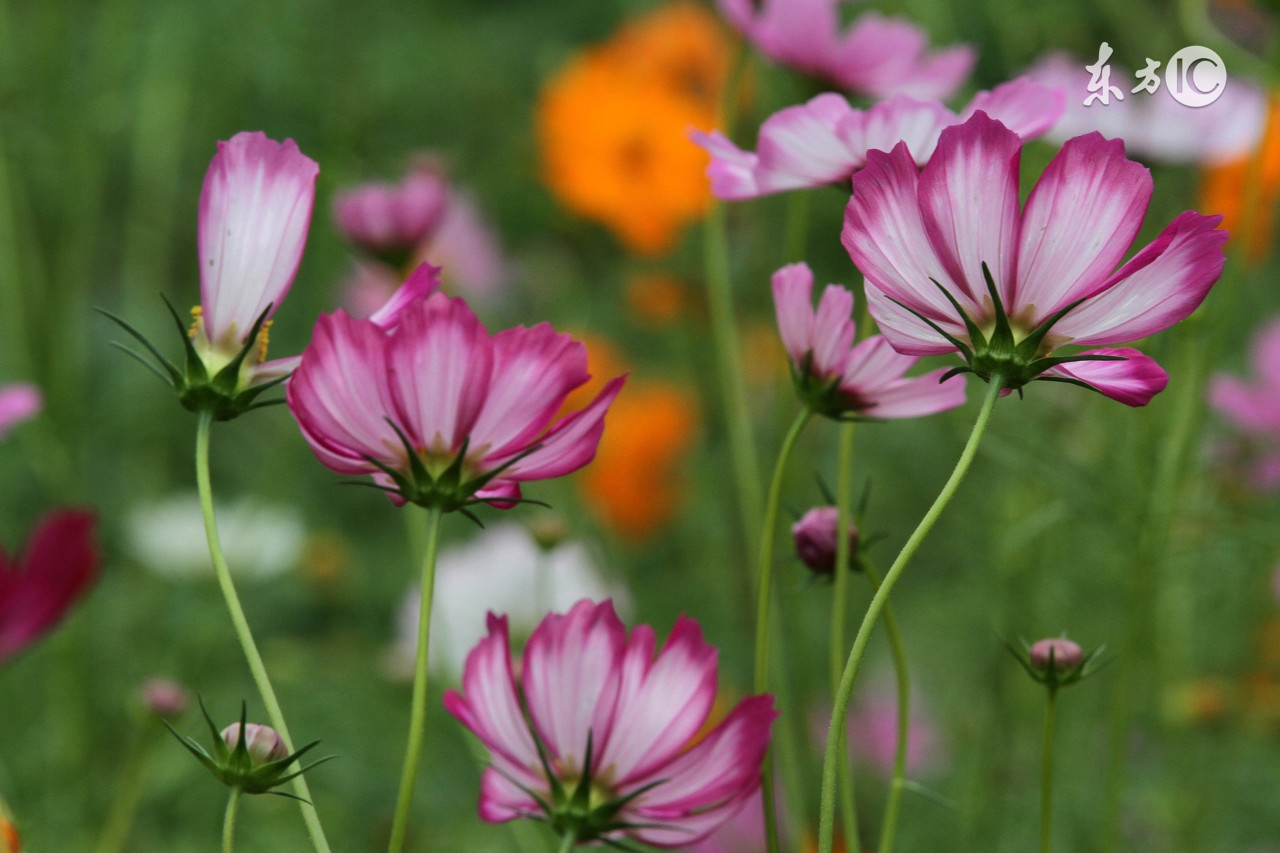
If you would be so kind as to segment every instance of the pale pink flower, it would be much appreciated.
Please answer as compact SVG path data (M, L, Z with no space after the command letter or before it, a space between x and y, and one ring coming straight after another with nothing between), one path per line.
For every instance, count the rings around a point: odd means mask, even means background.
M1019 201L1020 138L981 112L964 124L943 130L935 155L921 171L905 145L869 155L867 166L855 176L841 238L866 280L869 307L886 339L900 352L916 355L960 352L970 371L988 381L997 375L1006 391L1038 378L1082 384L1129 405L1144 405L1167 384L1167 375L1152 359L1131 348L1105 348L1163 330L1194 312L1222 271L1227 233L1216 228L1223 218L1186 211L1120 269L1115 269L1139 231L1153 188L1149 170L1125 158L1123 143L1094 133L1070 140L1054 158L1022 207ZM1056 358L1051 351L1067 343L1104 348Z
M20 558L12 559L0 551L0 664L53 627L96 577L102 559L92 534L96 519L92 512L62 509L45 516L33 532Z
M563 476L592 460L604 425L604 415L623 384L623 377L612 379L584 410L556 419L568 393L588 380L586 347L544 323L532 328L516 327L491 336L463 300L437 293L439 270L423 264L381 310L365 320L353 320L343 311L321 316L287 391L287 401L312 449L324 464L342 474L369 474L404 499L455 510L477 499L494 500L519 498L521 482Z
M713 157L707 171L714 195L724 200L743 200L785 191L841 184L866 165L869 150L887 151L904 142L917 164L924 165L932 155L943 128L963 122L980 110L1000 120L1025 140L1042 135L1061 116L1065 99L1062 90L1021 77L988 91L979 92L958 115L936 101L924 101L900 95L863 110L853 108L841 95L823 93L804 104L786 108L769 117L760 128L756 152L742 151L720 132L691 131L690 137Z
M450 203L450 189L447 181L434 167L419 163L398 184L366 183L338 192L333 203L333 215L338 228L348 240L371 254L388 259L398 264L403 262L440 227Z
M192 342L211 378L244 348L257 320L277 309L291 286L301 260L313 206L317 164L302 154L292 139L278 144L260 132L243 132L221 143L206 175L200 200L198 250L201 280L201 307ZM299 362L296 357L262 363L265 351L265 335L260 335L258 355L247 359L242 369L242 385L256 384L287 374Z
M895 693L882 687L870 692L850 715L848 727L848 742L851 755L865 762L887 779L892 775L898 739L898 703ZM908 723L906 767L908 773L917 774L938 763L941 751L940 738L934 725L917 700L913 704Z
M844 31L840 30L840 5L845 0L718 0L719 8L728 20L765 55L781 64L836 84L839 88L881 99L900 93L920 98L947 99L966 81L976 58L974 50L965 44L930 53L926 33L906 20L884 17L871 11L861 16Z
M36 416L41 410L43 403L41 392L36 386L28 383L16 383L0 387L0 439L6 437L11 429L19 424Z
M1025 72L1026 76L1051 86L1062 88L1066 94L1066 107L1061 118L1045 135L1057 144L1092 131L1123 140L1130 155L1167 163L1212 165L1236 159L1252 152L1262 137L1267 121L1267 97L1261 89L1234 75L1228 78L1222 94L1212 103L1202 107L1189 107L1175 100L1160 74L1161 86L1155 93L1129 91L1138 83L1135 74L1123 67L1111 62L1111 85L1119 85L1125 96L1122 100L1111 97L1105 106L1096 100L1087 107L1091 74L1084 66L1093 60L1079 60L1063 53L1050 53Z
M1251 478L1255 486L1262 489L1271 489L1280 485L1280 318L1273 318L1255 336L1251 351L1251 366L1254 378L1251 382L1225 373L1216 373L1209 381L1207 396L1209 405L1225 418L1246 438L1250 448L1257 454L1251 465Z
M562 835L573 832L579 843L627 838L657 847L677 847L696 843L736 814L758 788L761 766L775 713L771 695L754 696L741 701L725 720L696 742L716 697L717 651L704 642L697 622L681 616L655 660L655 634L648 626L637 626L629 635L610 604L581 600L567 615L548 614L525 647L519 687L514 676L505 617L488 616L489 635L470 653L463 679L464 694L449 690L444 705L490 749L492 764L483 774L479 812L484 821L499 822L525 817L546 820ZM579 786L590 792L589 806L578 814L566 805Z
M965 383L954 378L941 381L945 368L915 377L903 376L918 359L896 352L881 335L872 336L854 345L853 294L841 285L827 285L816 312L812 304L813 276L807 264L799 263L780 268L773 276L772 285L780 334L789 358L798 394L813 411L832 417L855 415L878 419L896 419L922 416L954 408L965 402Z

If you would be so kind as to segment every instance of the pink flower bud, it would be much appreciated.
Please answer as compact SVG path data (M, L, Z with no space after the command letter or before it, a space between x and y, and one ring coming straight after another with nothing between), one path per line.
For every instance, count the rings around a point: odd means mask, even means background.
M1083 661L1083 651L1077 643L1063 638L1050 638L1036 641L1029 650L1030 664L1038 670L1047 670L1051 667L1059 672L1077 667Z
M838 509L832 505L810 509L791 529L798 557L813 571L824 574L831 574L835 568L837 549ZM850 520L849 527L849 554L854 555L860 536L856 527Z
M140 689L141 701L147 710L161 719L173 719L185 713L190 701L190 695L184 686L174 681L162 678L153 678L146 681Z
M289 753L279 733L269 726L258 724L247 724L245 728L247 732L246 749L256 763L269 763L286 757ZM240 741L240 723L235 723L222 730L221 737L231 749L235 749Z

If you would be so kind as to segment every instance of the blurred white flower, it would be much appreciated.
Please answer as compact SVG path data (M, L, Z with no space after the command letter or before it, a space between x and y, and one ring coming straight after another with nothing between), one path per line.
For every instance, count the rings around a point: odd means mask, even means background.
M215 510L224 554L233 574L248 579L269 579L293 568L298 564L305 538L305 527L301 511L295 507L264 503L252 498L245 498L227 506L216 505ZM213 575L199 500L194 493L171 496L159 502L136 507L130 512L126 525L129 553L144 566L159 576L175 579Z
M464 667L467 654L486 635L486 613L507 614L512 638L524 641L549 610L563 612L584 597L597 601L612 597L619 612L627 611L628 599L625 588L602 579L582 542L567 541L544 553L527 528L510 522L491 526L465 545L442 549L438 558L430 635L430 670L456 682ZM399 679L412 679L416 650L420 596L419 586L414 584L405 597L397 616L397 636L385 662L389 676Z

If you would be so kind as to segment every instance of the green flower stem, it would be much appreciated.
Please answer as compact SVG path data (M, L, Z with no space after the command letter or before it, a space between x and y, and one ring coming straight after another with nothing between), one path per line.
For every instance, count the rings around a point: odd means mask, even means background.
M123 853L133 825L145 786L147 765L152 747L163 729L152 720L147 720L145 725L123 765L115 786L115 794L113 802L95 848L95 853Z
M788 199L785 246L786 250L785 264L796 263L804 260L806 251L809 225L810 200L811 192L790 192Z
M199 415L196 446L197 482L207 540L214 568L235 629L272 726L280 735L287 750L293 752L293 742L278 701L239 600L220 542L213 505L209 468L209 440L212 415L206 411ZM293 779L291 784L299 804L314 849L320 853L330 853L330 848L315 809L304 774L300 774Z
M841 425L837 475L837 520L836 557L833 587L830 644L831 690L833 698L838 691L846 652L846 626L849 591L850 542L847 533L851 520L853 456L856 421L849 421ZM846 757L838 763L838 783L841 796L841 818L848 847L857 850L859 834L856 806L856 796L851 764L847 759L847 726L840 726L839 731L839 755Z
M232 853L236 818L238 807L242 792L239 787L232 787L224 816L222 853Z
M1044 726L1042 760L1041 789L1041 834L1040 849L1041 853L1050 853L1052 846L1052 777L1053 755L1053 733L1056 690L1052 685L1048 690L1048 698Z
M891 853L894 843L902 792L904 788L910 731L910 682L904 647L897 619L891 603L886 599L884 609L884 620L895 670L898 713L893 773L883 818L878 853ZM862 566L874 592L878 592L882 584L879 575L870 563L864 561Z
M570 853L576 843L576 834L571 830L565 834L558 849L558 853Z
M755 653L753 693L760 694L769 691L769 638L772 608L772 572L774 539L783 477L787 463L800 433L812 415L812 411L806 408L797 415L783 440L769 490L759 548L759 559ZM762 793L768 853L779 853L779 842L770 751L766 756L762 770Z
M868 607L845 666L832 714L824 760L821 796L818 853L832 853L834 837L835 782L839 741L838 730L844 727L854 681L873 627L886 603L889 595L906 566L953 496L971 464L1003 384L1003 376L992 375L987 393L970 436L952 473L940 493L898 555Z
M427 513L427 539L422 568L420 607L410 725L404 763L389 847L389 853L399 853L403 847L421 752L426 711L426 698L428 682L427 671L430 622L442 511L439 507L430 507Z
M740 353L740 343L733 310L726 220L724 206L714 202L704 224L704 263L710 321L727 427L740 515L748 554L753 544L753 531L760 529L761 498L758 474L759 464L752 434Z

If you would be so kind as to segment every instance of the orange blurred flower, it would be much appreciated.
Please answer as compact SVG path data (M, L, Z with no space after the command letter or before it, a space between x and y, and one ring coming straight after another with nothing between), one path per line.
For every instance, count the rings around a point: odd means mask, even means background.
M613 230L628 249L644 255L660 254L672 247L683 225L703 215L711 198L705 171L709 158L686 135L690 127L709 129L716 125L716 108L729 65L729 43L710 13L689 3L666 6L644 19L627 25L606 43L578 55L546 85L539 100L537 121L544 179L561 202L578 214L601 222Z
M577 480L583 501L603 522L625 538L636 540L649 536L670 520L679 510L685 487L680 466L695 437L699 420L694 395L684 388L666 381L633 381L611 407L596 457Z
M1230 233L1232 242L1243 246L1249 260L1255 262L1265 257L1273 239L1276 203L1280 195L1280 94L1273 94L1270 99L1266 128L1257 148L1250 154L1222 164L1205 167L1202 173L1199 210L1224 214L1223 227Z
M638 273L629 278L626 285L626 301L630 314L641 324L656 327L667 326L675 322L683 312L686 300L686 288L679 280L669 275L658 273Z

